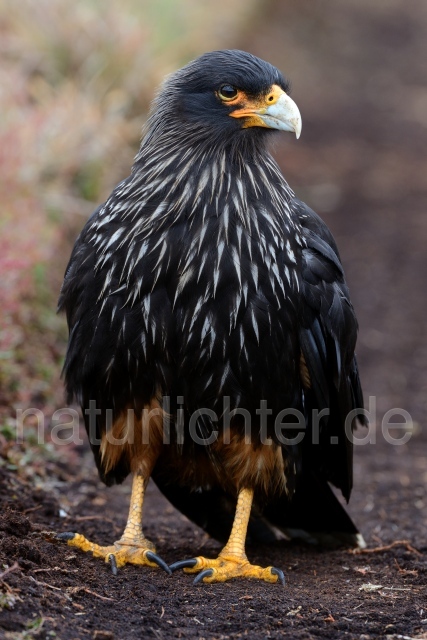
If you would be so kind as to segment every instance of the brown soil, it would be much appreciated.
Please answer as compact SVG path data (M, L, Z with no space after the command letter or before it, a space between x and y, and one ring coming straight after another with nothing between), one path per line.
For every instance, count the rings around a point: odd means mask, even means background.
M294 97L302 109L304 128L300 142L288 141L277 152L286 175L301 197L321 213L337 237L360 322L359 360L366 396L377 397L377 443L355 448L355 487L349 509L371 548L409 540L378 552L355 555L345 550L329 551L286 543L247 549L251 560L284 568L287 587L238 581L217 585L192 585L192 577L178 573L170 577L159 570L125 567L115 578L102 562L50 540L45 532L76 530L104 544L119 537L127 514L129 485L107 489L98 482L88 453L82 454L82 463L65 465L42 491L23 481L12 471L0 470L0 598L9 605L0 614L0 637L118 640L137 638L353 638L427 638L427 434L424 417L427 400L426 298L425 294L427 219L425 215L427 162L426 42L427 8L423 0L413 0L410 12L404 0L373 3L369 0L272 2L240 45L288 70L294 81ZM215 555L220 547L178 513L151 487L145 513L146 531L167 563L202 553ZM415 421L415 430L407 445L391 446L381 434L381 420L386 410L398 407L407 410Z
M238 581L217 585L192 585L192 576L176 573L170 577L161 571L127 566L115 578L107 565L60 543L51 542L48 532L74 530L105 544L119 537L125 524L129 487L104 488L88 470L54 490L59 502L48 493L18 482L15 476L3 471L0 561L13 568L2 580L2 592L15 600L14 608L0 613L0 637L22 631L31 621L45 619L37 637L50 638L53 630L61 640L91 638L120 640L130 638L268 638L374 638L412 633L418 638L426 627L427 577L427 547L419 513L414 503L414 484L403 489L399 482L389 483L389 472L369 454L357 467L366 478L365 487L360 482L352 510L370 545L385 544L406 537L412 543L399 545L383 552L355 555L345 550L327 551L285 543L248 549L249 558L258 563L280 566L286 571L287 587ZM221 546L179 515L153 487L149 492L145 514L146 533L154 542L167 563L198 553L215 556ZM360 589L369 583L383 587L370 592ZM59 503L64 511L59 518Z

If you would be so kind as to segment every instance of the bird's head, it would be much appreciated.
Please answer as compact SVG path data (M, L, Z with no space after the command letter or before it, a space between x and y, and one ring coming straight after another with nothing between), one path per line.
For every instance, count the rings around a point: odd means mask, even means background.
M235 144L237 140L262 139L269 130L293 131L299 137L301 130L301 117L298 107L288 94L290 84L275 67L251 54L237 50L225 50L206 53L167 78L154 102L147 133L166 130L180 138L184 137L191 141L202 140L230 142Z

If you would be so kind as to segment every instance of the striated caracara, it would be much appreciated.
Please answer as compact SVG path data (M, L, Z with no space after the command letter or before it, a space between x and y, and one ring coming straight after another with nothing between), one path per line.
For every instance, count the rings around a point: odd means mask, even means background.
M230 50L207 53L168 77L155 100L132 171L92 215L76 241L64 279L58 307L66 312L70 334L64 370L68 398L80 404L100 477L106 483L122 482L131 472L133 481L129 518L122 539L104 548L75 533L59 534L69 544L110 562L114 573L127 562L198 573L196 581L214 582L240 576L284 583L282 570L251 565L244 552L247 529L253 540L272 540L279 530L292 535L305 531L318 540L340 538L350 544L360 544L361 537L328 485L332 482L348 500L352 485L352 431L357 417L364 424L362 395L354 352L357 326L336 245L325 223L292 192L266 147L276 130L301 133L301 117L284 76L272 65L242 51ZM144 493L150 477L177 508L215 537L228 541L216 560L202 557L177 562L169 568L156 553L153 544L144 537L141 524Z

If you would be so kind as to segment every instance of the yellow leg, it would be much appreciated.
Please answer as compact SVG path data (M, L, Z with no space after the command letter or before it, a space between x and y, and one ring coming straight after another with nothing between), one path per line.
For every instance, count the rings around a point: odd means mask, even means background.
M145 494L145 483L144 479L141 475L136 474L133 479L128 520L122 536L116 544L124 545L145 546L154 551L154 545L143 536L142 525L142 511Z
M227 543L219 555L224 557L231 556L247 559L245 552L245 542L252 504L253 498L253 490L249 489L242 489L238 496L236 511L231 533Z
M94 557L100 557L111 564L113 573L117 573L117 567L121 567L128 563L153 567L159 566L170 574L168 566L156 555L153 543L145 538L142 529L142 510L146 483L142 475L136 474L133 479L129 513L125 529L121 538L112 545L102 546L90 541L82 535L77 533L65 533L57 535L58 539L66 540L69 546L77 547L85 552L91 552Z
M175 563L170 567L172 571L181 568L188 573L195 573L200 572L194 583L201 581L208 582L223 582L229 579L239 577L262 580L273 583L279 581L284 585L284 576L282 571L270 566L265 568L250 564L245 552L245 542L253 498L253 489L242 489L239 493L237 503L236 512L229 540L216 559L211 559L200 557Z

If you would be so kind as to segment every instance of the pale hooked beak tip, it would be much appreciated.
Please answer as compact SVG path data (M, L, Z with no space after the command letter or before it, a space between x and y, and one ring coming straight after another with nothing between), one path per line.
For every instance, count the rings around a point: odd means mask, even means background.
M283 92L277 102L266 109L262 117L265 125L271 128L292 132L295 132L296 138L299 139L302 127L302 120L300 112L295 102L284 92Z

